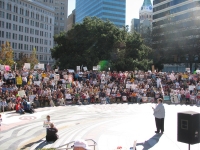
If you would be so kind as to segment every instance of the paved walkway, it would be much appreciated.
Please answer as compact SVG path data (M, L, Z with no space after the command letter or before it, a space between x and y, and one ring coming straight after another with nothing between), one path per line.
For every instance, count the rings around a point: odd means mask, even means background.
M0 135L0 150L9 150L26 149L32 150L40 148L56 148L62 145L79 138L88 139L94 139L98 144L95 150L115 150L118 146L122 146L124 150L129 150L132 145L134 140L137 140L137 150L146 150L150 149L155 150L188 150L188 145L183 143L177 142L177 112L188 111L195 111L200 113L200 108L195 106L177 105L165 105L166 112L165 125L165 131L163 135L154 133L155 127L153 112L150 106L155 106L155 104L121 104L101 105L97 104L97 105L70 106L50 107L36 109L36 113L32 114L19 115L14 112L7 112L2 115L3 120ZM50 115L52 120L58 129L59 139L53 143L46 143L45 138L45 130L42 126L47 114ZM200 150L200 144L191 145L191 150Z

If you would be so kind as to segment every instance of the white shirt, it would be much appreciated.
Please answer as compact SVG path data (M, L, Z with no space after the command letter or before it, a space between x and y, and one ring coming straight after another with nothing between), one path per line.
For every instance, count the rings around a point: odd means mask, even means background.
M48 128L50 128L50 124L51 122L47 120L45 120L43 124L43 127Z

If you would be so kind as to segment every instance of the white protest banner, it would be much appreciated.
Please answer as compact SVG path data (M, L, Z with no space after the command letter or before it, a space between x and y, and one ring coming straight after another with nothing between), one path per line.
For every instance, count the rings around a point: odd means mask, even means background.
M171 80L175 80L176 79L174 75L172 74L171 73L170 78Z
M126 88L128 89L132 88L130 89L135 89L136 87L136 85L134 84L126 84Z
M107 88L106 94L109 95L110 95L111 89Z
M21 98L22 97L25 95L26 97L25 91L23 90L19 91L18 90L18 94Z
M97 65L97 69L100 70L101 69L100 65Z
M72 69L67 69L69 73L74 73L74 70Z
M44 69L44 64L40 64L38 65L39 69Z
M24 63L24 69L30 69L30 63Z
M34 69L39 69L39 64L36 64L34 67Z
M29 95L29 102L33 102L35 97L37 96L35 95Z
M199 74L200 74L200 70L196 70L196 73Z
M58 74L57 74L54 76L54 80L58 81L60 79L60 75Z
M76 69L78 71L80 71L80 66L77 66Z
M185 68L185 71L190 72L190 68Z
M195 87L196 86L190 85L189 87L189 91L193 91Z
M140 78L144 78L144 74L143 76L141 73Z
M36 85L40 86L41 81L34 81L34 85Z
M98 70L97 66L93 66L93 70Z
M87 67L83 67L83 70L86 71L87 71Z
M55 72L58 72L58 69L55 69Z
M1 65L0 68L3 72L5 67L4 66L4 65Z

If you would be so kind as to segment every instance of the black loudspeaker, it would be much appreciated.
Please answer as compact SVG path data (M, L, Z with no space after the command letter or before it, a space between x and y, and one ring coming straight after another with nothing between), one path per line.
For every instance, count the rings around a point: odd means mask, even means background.
M177 139L180 143L181 142L189 144L195 144L200 142L200 114L196 112L190 111L185 111L187 112L182 112L178 113L178 125L177 134L178 134Z

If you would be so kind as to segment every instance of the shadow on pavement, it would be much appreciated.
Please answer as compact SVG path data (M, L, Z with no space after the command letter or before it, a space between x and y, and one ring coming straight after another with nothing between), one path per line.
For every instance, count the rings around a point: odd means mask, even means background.
M162 135L163 134L156 134L149 139L143 143L137 143L136 147L137 146L142 145L143 146L143 150L147 150L151 148L156 145L159 141L159 140Z
M53 142L46 142L46 140L42 139L35 142L29 143L29 144L25 145L22 147L21 150L24 150L31 147L32 146L38 143L39 144L35 149L40 149L49 144L52 144ZM40 143L40 144L39 144Z

